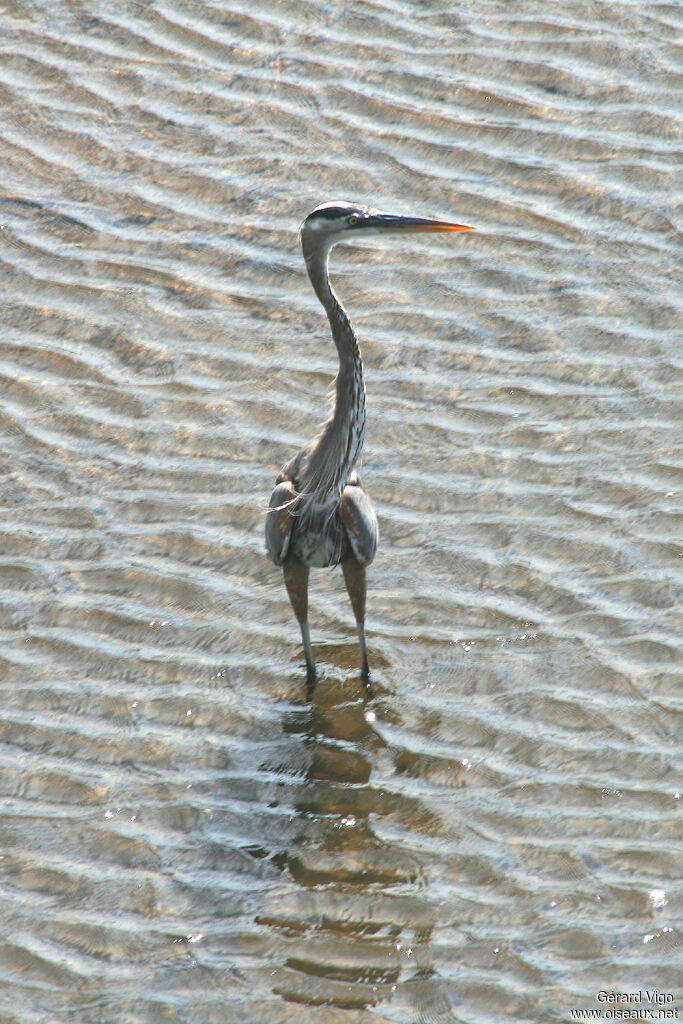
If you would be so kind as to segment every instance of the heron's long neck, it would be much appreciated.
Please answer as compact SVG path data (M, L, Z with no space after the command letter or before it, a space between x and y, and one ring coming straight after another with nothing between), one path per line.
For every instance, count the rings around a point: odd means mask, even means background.
M363 442L365 422L365 390L362 360L357 339L346 313L331 287L327 270L327 259L317 261L306 261L309 275L315 291L327 314L339 359L339 369L335 384L335 402L332 416L326 423L311 461L319 455L319 466L330 491L343 486L360 453Z

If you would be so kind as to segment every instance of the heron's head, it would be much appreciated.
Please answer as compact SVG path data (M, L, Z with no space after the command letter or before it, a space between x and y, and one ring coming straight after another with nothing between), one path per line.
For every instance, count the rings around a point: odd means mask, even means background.
M331 247L354 236L362 236L377 233L419 231L444 232L460 232L474 230L467 225L425 218L386 213L365 206L342 201L324 203L310 213L301 226L300 237L304 255L307 261L317 258L325 258Z

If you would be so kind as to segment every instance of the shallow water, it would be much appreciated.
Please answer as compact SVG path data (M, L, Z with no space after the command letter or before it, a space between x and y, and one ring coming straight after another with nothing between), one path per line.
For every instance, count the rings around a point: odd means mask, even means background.
M680 249L674 202L681 158L680 7L665 3L354 3L226 2L6 0L0 13L2 340L0 348L0 679L1 683L0 1020L4 1022L441 1022L569 1021L572 1009L600 1007L598 992L657 989L681 1008L681 792ZM469 222L476 234L379 240L335 250L332 274L361 338L369 393L363 473L380 515L381 547L370 574L368 637L378 696L362 699L354 625L339 572L314 574L311 622L321 679L312 705L305 705L301 643L279 574L264 557L263 513L277 470L323 419L335 362L326 322L305 277L295 232L311 207L335 197Z

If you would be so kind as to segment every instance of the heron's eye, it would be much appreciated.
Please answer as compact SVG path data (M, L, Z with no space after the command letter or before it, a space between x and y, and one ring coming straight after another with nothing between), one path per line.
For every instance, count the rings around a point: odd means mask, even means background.
M351 215L348 219L348 225L352 227L358 224L358 217L355 215Z

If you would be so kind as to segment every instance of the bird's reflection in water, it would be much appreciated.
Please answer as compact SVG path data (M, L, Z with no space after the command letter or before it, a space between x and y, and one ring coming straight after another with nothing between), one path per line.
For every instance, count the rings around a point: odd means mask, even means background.
M375 714L386 714L385 708L374 710L349 686L327 680L317 688L312 704L287 710L283 718L283 733L295 740L305 771L295 792L292 809L298 826L280 863L286 875L257 920L278 935L277 962L271 965L273 991L287 1001L361 1008L389 1000L411 1006L437 1003L445 1013L451 1005L432 971L430 941L437 914L425 895L428 866L422 853L405 849L405 821L420 811L419 801L373 782L373 769L386 753L384 742L374 726Z

